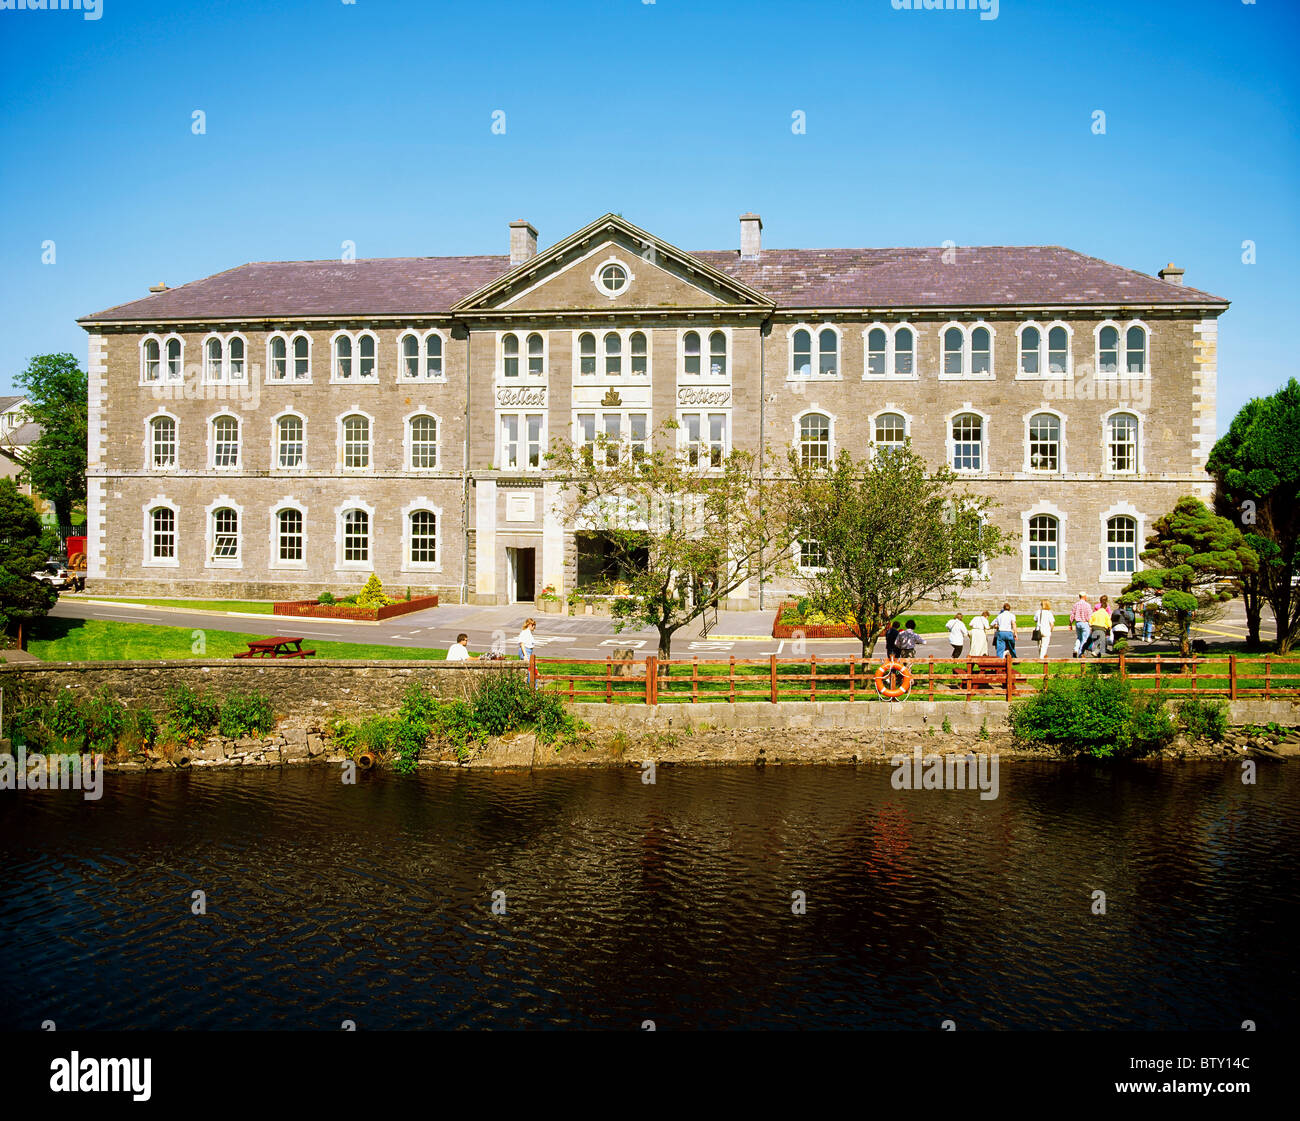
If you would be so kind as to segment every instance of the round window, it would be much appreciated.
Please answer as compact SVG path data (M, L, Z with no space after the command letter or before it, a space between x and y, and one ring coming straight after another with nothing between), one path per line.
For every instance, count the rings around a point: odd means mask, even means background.
M626 269L621 265L617 264L608 264L599 271L600 285L609 293L615 294L621 291L627 286L628 276Z

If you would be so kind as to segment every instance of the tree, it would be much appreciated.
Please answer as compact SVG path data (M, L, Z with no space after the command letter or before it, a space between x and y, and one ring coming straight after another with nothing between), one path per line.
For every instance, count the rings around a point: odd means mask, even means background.
M1300 384L1293 378L1272 397L1251 399L1236 416L1225 435L1215 444L1206 465L1216 481L1215 508L1218 513L1241 525L1246 542L1255 550L1260 562L1256 572L1244 574L1238 585L1246 608L1249 645L1258 649L1262 604L1268 603L1275 617L1278 653L1288 653L1300 640L1300 588L1293 583L1300 568L1300 437Z
M88 430L88 378L70 353L36 356L16 379L30 401L30 416L42 429L42 434L28 450L23 462L34 492L53 503L59 526L70 525L73 507L86 499L87 436Z
M869 656L882 625L929 595L971 586L985 560L1013 551L1000 529L985 520L995 503L960 488L960 479L945 465L932 472L925 460L906 445L900 449L878 452L868 461L857 461L844 450L828 468L804 463L796 452L789 456L794 483L789 495L788 521L801 527L800 537L820 554L821 564L807 575L809 605L815 610L854 622L858 629L864 658Z
M757 456L739 449L724 455L719 448L704 444L678 445L676 421L664 422L648 450L602 435L583 445L558 441L546 458L559 478L565 517L579 532L600 535L609 565L621 586L613 606L617 631L631 625L656 628L660 658L670 659L672 636L753 578L761 578L760 560L788 548L792 539L777 509L761 508Z
M56 602L57 594L51 585L33 578L32 574L42 566L57 543L51 531L42 526L34 505L28 497L20 493L12 479L0 479L0 631L7 633L14 627L46 615Z
M1120 603L1133 604L1159 592L1163 618L1162 633L1178 639L1182 656L1190 655L1190 627L1193 619L1203 621L1217 617L1219 607L1237 593L1224 583L1234 585L1258 568L1258 559L1239 529L1225 518L1214 514L1203 502L1193 496L1183 496L1172 511L1156 520L1141 557L1145 567L1138 570L1120 595Z

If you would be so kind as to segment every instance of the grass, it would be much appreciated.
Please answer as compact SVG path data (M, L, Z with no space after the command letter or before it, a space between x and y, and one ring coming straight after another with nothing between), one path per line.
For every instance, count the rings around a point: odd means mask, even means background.
M942 634L953 615L949 614L905 614L897 617L902 627L910 619L915 621L918 634ZM1027 635L1034 628L1034 616L1030 614L1017 616L1017 624ZM1068 625L1068 615L1056 615L1056 627L1060 628ZM968 623L971 616L978 612L973 608L963 608L962 620ZM997 615L996 604L989 607L991 618Z
M134 604L161 607L181 608L214 612L239 612L255 614L271 614L273 604L269 601L157 599L142 598L100 597L91 598L104 602Z
M160 626L104 620L86 620L47 618L36 625L27 650L42 661L114 661L175 659L223 659L246 650L250 640L266 636L219 630ZM307 640L303 647L315 650L318 658L373 660L436 660L445 658L445 649ZM286 633L293 633L290 621L286 620Z

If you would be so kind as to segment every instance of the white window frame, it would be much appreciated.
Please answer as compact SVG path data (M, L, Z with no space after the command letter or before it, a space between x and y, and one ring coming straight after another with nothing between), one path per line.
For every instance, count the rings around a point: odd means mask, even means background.
M430 328L422 331L416 328L406 328L399 332L396 339L396 380L398 384L429 383L442 383L447 381L447 364L448 356L447 339L445 334L440 328ZM415 339L417 344L418 364L419 373L414 378L408 375L404 350L405 340L409 337ZM440 373L433 375L427 374L428 362L427 348L430 338L438 338L441 353L440 364Z
M990 578L989 559L988 555L981 552L980 557L980 564L978 568L958 567L952 570L959 579L969 576L976 580L987 582ZM990 524L990 520L985 514L975 511L979 523L982 527Z
M335 508L334 516L336 553L335 570L351 572L366 571L377 572L376 553L377 525L375 515L375 507L354 494ZM345 514L353 510L359 510L367 514L367 555L365 560L345 560Z
M1126 322L1108 318L1096 324L1093 331L1094 339L1094 366L1096 378L1108 380L1128 379L1133 380L1149 379L1152 375L1153 343L1155 333L1146 321L1132 318ZM1145 339L1144 371L1139 374L1128 373L1128 330L1134 327L1142 329ZM1118 332L1117 351L1117 369L1113 373L1102 369L1100 337L1103 330L1108 327L1114 328Z
M202 382L207 385L232 384L248 384L250 380L250 348L246 338L241 332L235 331L223 335L216 332L211 332L203 337L201 348ZM240 341L243 350L242 373L236 378L231 371L231 344L235 341ZM208 352L212 342L217 342L219 354L219 364L216 376L212 374Z
M1030 318L1018 324L1016 330L1015 380L1037 381L1050 380L1063 380L1073 377L1074 371L1073 353L1074 330L1071 324L1060 320L1045 322ZM1052 373L1049 368L1051 351L1050 344L1051 331L1061 329L1066 332L1066 365L1063 373ZM1022 367L1024 348L1024 331L1032 327L1039 332L1038 359L1038 373L1026 373Z
M686 420L687 416L697 416L701 418L699 448L708 450L709 465L705 470L722 470L721 466L712 466L712 456L713 442L708 434L710 417L717 415L724 417L724 426L721 457L724 465L732 450L732 419L731 410L718 408L712 409L705 407L679 410L676 415L678 426L678 450L684 456L688 455L690 446Z
M618 416L620 421L620 440L619 463L623 462L633 454L634 445L643 445L645 456L651 452L653 439L653 414L650 407L626 406L605 407L598 404L588 407L573 407L572 412L572 443L579 448L585 448L588 443L581 429L581 416L590 415L594 417L595 434L598 439L605 431L604 418L608 416ZM633 441L631 434L632 428L631 421L632 416L643 416L645 420L645 434L643 440ZM593 444L593 466L613 468L606 462L596 464Z
M904 442L911 438L913 419L908 413L891 402L887 402L879 410L868 417L868 444L873 458L880 447L894 447L903 445L880 445L876 439L876 424L879 418L885 415L898 415L904 420Z
M984 476L990 473L989 459L990 445L990 416L973 407L970 402L964 402L962 406L949 413L945 418L945 441L946 463L956 474L974 477ZM979 469L959 468L955 466L955 450L956 442L953 435L953 423L956 418L966 413L981 418L981 465Z
M268 567L273 569L302 570L308 567L309 546L308 513L307 507L292 496L286 496L271 506L269 517ZM290 509L300 515L302 526L302 557L297 560L285 560L280 557L280 547L279 514Z
M1133 478L1143 475L1145 471L1144 447L1146 427L1146 421L1144 415L1134 408L1126 405L1114 408L1103 414L1101 429L1102 461L1102 474L1114 478ZM1135 468L1130 471L1115 471L1112 466L1111 454L1110 427L1112 418L1121 414L1132 416L1137 421L1137 430L1135 440Z
M205 559L204 568L209 569L243 569L244 553L243 549L245 526L244 512L242 507L227 495L221 495L205 508ZM236 543L236 556L229 558L215 558L213 554L216 534L215 519L216 512L222 509L229 509L234 512L237 520Z
M799 457L802 465L803 459L802 423L805 419L815 415L824 417L827 421L828 432L827 437L827 453L826 468L833 466L837 452L835 434L837 417L831 411L814 403L793 417L793 438L791 446Z
M180 507L162 494L158 494L152 499L142 504L143 531L142 536L142 567L151 568L180 568L180 546L181 542ZM152 511L163 508L171 511L173 518L173 556L169 558L156 558L153 554L154 548Z
M1124 587L1132 578L1132 573L1113 573L1108 570L1108 523L1112 518L1126 517L1132 520L1135 526L1134 550L1135 554L1135 573L1143 568L1140 554L1145 546L1146 536L1146 518L1135 506L1127 502L1118 502L1100 513L1099 570L1099 582Z
M1022 581L1054 583L1067 582L1067 568L1068 514L1050 502L1040 502L1021 513L1022 530L1021 539ZM1053 573L1031 572L1029 567L1030 547L1030 521L1038 516L1048 516L1056 519L1056 549L1057 571Z
M244 468L243 440L245 427L242 418L231 409L225 408L207 417L207 438L208 442L207 463L210 470L221 474L242 472ZM217 420L228 418L235 420L237 434L235 464L228 466L218 466L216 462L216 453L217 447L216 428Z
M180 421L178 417L164 408L160 408L145 419L144 452L145 470L150 473L165 474L176 472L180 464ZM174 437L173 461L170 466L156 466L154 458L154 423L162 419L172 420Z
M838 325L828 322L813 325L807 322L799 322L789 326L786 335L787 351L786 380L791 382L830 381L844 380L844 344L843 331ZM821 350L820 337L823 330L831 330L836 335L836 373L832 375L820 373ZM801 329L810 333L810 372L806 375L798 373L795 367L794 335Z
M916 326L909 322L891 323L876 321L863 328L861 335L863 355L863 380L874 381L919 381L918 364L919 341L920 334ZM912 373L902 374L895 372L897 355L897 333L900 329L910 331L912 338ZM886 336L885 363L886 372L882 374L871 373L870 360L871 354L869 342L871 333L876 330L883 330Z
M370 473L376 471L375 448L375 418L361 408L351 408L339 414L336 419L336 465L338 470L350 474L361 472ZM347 455L346 420L356 415L367 420L367 443L366 464L362 466L345 466Z
M798 573L809 576L827 571L826 566L804 565L803 560L803 544L805 539L796 537L791 547L792 560L793 566ZM810 540L820 540L814 538Z
M653 332L649 327L641 325L625 328L591 326L587 325L571 331L572 381L574 385L595 385L621 387L649 385L653 375ZM618 336L620 340L623 373L609 376L605 371L605 337L610 334ZM632 360L631 337L639 332L646 338L646 374L632 374ZM593 374L581 374L580 338L584 334L591 334L595 341L595 370ZM549 348L546 353L546 364L549 371ZM730 337L728 333L728 357L730 361ZM516 384L516 379L510 379L503 384ZM542 380L534 377L533 384L541 384ZM707 332L704 341L707 346Z
M442 456L443 422L440 416L428 409L419 409L403 417L403 462L407 471L419 474L434 472L442 470ZM414 442L413 425L416 419L426 418L432 420L435 425L434 457L436 461L432 467L414 465Z
M1056 409L1043 405L1022 415L1023 457L1022 471L1037 476L1058 476L1066 473L1066 452L1067 442L1066 431L1067 419L1065 415ZM1033 467L1031 461L1031 444L1030 427L1033 419L1040 415L1050 415L1056 419L1058 426L1057 466L1055 470Z
M329 383L345 385L363 384L368 385L378 384L381 379L381 348L376 331L366 328L353 331L341 330L332 333L329 342ZM348 378L340 376L336 354L336 343L339 338L348 338L351 344L351 374ZM374 373L368 377L363 377L360 373L360 344L363 337L369 337L374 343Z
M425 496L419 496L403 507L401 512L402 524L402 559L401 570L405 572L441 572L443 568L443 547L444 525L442 508ZM434 544L437 559L433 562L415 561L411 559L413 536L411 529L411 519L414 514L422 511L434 514L435 522Z
M497 411L495 415L496 435L496 446L494 463L499 470L536 472L546 469L545 457L548 449L548 435L549 413L544 406L532 409L510 409ZM512 466L506 464L503 422L506 417L514 417L516 421L519 463ZM528 447L527 420L528 416L541 416L538 466L528 465Z
M597 264L591 275L591 282L598 292L604 297L611 300L626 295L630 290L635 280L635 276L631 267L627 262L617 255L610 255ZM617 265L622 268L626 276L625 282L621 288L616 291L612 292L606 288L601 279L601 272L610 265Z
M272 417L271 431L270 466L272 472L278 474L294 474L306 472L308 463L308 423L305 415L293 408L287 408ZM287 417L293 417L299 420L302 426L302 454L300 466L295 467L282 466L280 462L280 422Z
M304 331L276 331L267 336L266 343L266 352L265 383L277 385L302 385L311 384L313 372L313 341L311 335ZM274 376L273 342L278 339L285 343L286 351L286 376L282 379ZM299 339L306 340L307 358L307 369L305 378L296 378L295 344Z
M497 330L495 346L495 367L494 378L497 386L509 386L525 384L542 385L548 382L550 363L549 331L531 328ZM504 339L512 334L519 342L518 359L520 373L516 376L507 376L505 372ZM542 339L542 360L543 370L541 374L531 374L528 369L528 338L536 334ZM597 341L598 369L601 353L599 335Z
M182 384L184 380L184 339L176 333L161 334L150 332L139 340L139 357L140 361L139 384L145 387ZM148 341L157 344L159 351L158 367L159 377L151 380L146 377L146 366L145 349ZM179 343L178 370L174 375L171 371L167 355L168 344L173 341Z
M997 330L992 324L981 318L968 324L950 320L942 325L938 331L939 362L938 369L938 381L991 381L996 379L996 356ZM972 373L973 361L972 337L975 330L983 328L989 332L989 369L987 373ZM946 333L953 328L959 330L962 336L961 373L946 373ZM1017 370L1019 366L1019 359L1017 354Z

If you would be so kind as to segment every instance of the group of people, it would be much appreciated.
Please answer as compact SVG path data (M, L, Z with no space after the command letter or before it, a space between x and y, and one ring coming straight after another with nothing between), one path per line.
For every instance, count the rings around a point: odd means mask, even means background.
M1085 592L1081 593L1068 618L1076 634L1072 658L1084 657L1091 650L1097 658L1113 652L1116 644L1135 635L1136 617L1132 606L1116 604L1112 607L1107 596L1102 595L1094 606ZM1009 603L1004 603L995 617L989 609L973 615L967 624L959 610L945 625L953 658L990 656L990 641L996 656L1017 655L1016 643L1021 629ZM917 645L925 645L925 639L917 633L915 621L910 619L903 626L895 619L885 633L886 656L890 660L908 661L914 657ZM1056 620L1049 600L1043 600L1033 618L1031 641L1037 645L1039 659L1046 659ZM1148 599L1143 605L1143 641L1152 642L1155 624L1156 602Z
M534 634L537 621L531 617L525 620L515 641L518 658L524 662L530 662L535 648ZM455 642L448 650L445 660L453 662L470 660L473 656L468 648L469 636L465 633L459 633ZM497 660L506 656L498 647L482 656L489 660Z

